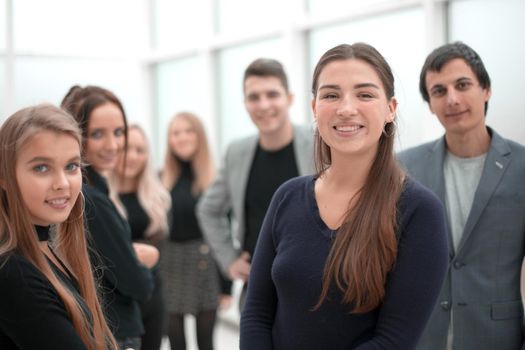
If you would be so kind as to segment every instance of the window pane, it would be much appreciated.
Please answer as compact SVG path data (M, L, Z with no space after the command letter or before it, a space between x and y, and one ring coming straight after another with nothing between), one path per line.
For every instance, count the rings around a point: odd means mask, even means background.
M6 0L0 0L0 52L6 49L6 45Z
M129 120L135 120L143 118L145 112L141 109L144 104L142 100L140 86L140 72L137 65L119 61L108 61L72 60L37 58L18 58L15 63L15 108L19 109L36 103L47 102L59 105L62 99L71 86L76 84L83 85L93 84L106 88L114 92L123 104Z
M472 47L481 57L491 78L492 93L487 114L487 123L504 136L525 144L525 134L520 127L515 127L522 124L522 112L525 108L525 102L522 85L525 80L525 71L523 67L523 57L525 57L525 47L522 36L525 31L525 23L522 19L525 9L525 0L466 0L464 1L454 1L449 5L450 27L449 32L451 41L460 40Z
M307 0L308 12L313 16L319 16L334 15L335 11L334 9L340 13L343 12L347 12L357 8L369 7L375 3L395 2L399 2L399 0L368 0L365 2L361 0Z
M183 111L187 111L195 113L204 123L210 143L210 146L213 150L215 143L215 139L213 134L214 130L210 130L208 126L213 125L213 117L210 111L211 110L210 103L211 99L208 92L212 90L207 85L209 79L206 73L206 60L201 56L195 56L166 63L159 64L156 70L156 97L157 115L155 129L156 127L156 145L158 157L157 164L162 161L166 151L168 124L172 117L177 113Z
M14 17L15 48L19 50L43 50L47 52L61 52L91 54L121 54L136 48L140 49L146 46L147 35L144 9L141 0L113 0L109 1L101 0L80 1L62 0L13 0Z
M249 135L257 131L244 107L243 84L243 76L245 68L254 60L261 57L272 58L282 61L282 56L283 50L281 41L276 39L224 50L219 53L219 78L218 87L220 111L220 141L221 150L225 150L225 148L232 140Z
M5 87L5 61L0 55L0 125L7 116L6 113L7 113L5 103L5 92L6 94Z
M193 47L196 43L201 42L212 32L213 24L211 20L211 15L206 15L208 8L211 4L211 0L192 0L191 2L167 0L156 0L154 3L154 26L155 48Z
M350 23L340 24L311 32L310 67L312 72L320 56L327 50L341 43L351 44L358 41L366 42L374 46L386 59L394 73L396 96L399 102L398 113L398 148L404 148L412 146L440 135L441 131L439 125L430 114L418 91L419 72L425 58L424 23L423 10L417 8L412 10L395 12L387 15L376 16Z
M291 15L290 11L287 6L289 1L273 0L266 0L262 2L258 0L217 0L218 4L218 14L217 12L218 30L221 33L234 33L259 32L268 29L279 28Z

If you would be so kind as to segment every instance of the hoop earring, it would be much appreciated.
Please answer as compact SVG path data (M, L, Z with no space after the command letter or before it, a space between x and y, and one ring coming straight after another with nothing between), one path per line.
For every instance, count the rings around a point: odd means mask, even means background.
M388 123L386 121L383 127L382 132L383 135L388 138L392 137L395 133L396 127L397 129L397 124L395 118L393 121ZM385 129L387 124L389 124L392 123L393 125L392 129L391 129L390 133L387 133Z

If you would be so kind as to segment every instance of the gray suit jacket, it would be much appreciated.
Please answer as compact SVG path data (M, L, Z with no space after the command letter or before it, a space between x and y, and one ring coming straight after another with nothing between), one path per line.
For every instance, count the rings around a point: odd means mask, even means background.
M197 214L201 228L212 249L221 269L226 276L230 264L239 256L245 235L244 213L246 188L253 159L259 139L257 134L232 143L227 149L220 172L217 177L200 200L197 207ZM313 163L313 132L302 127L294 126L294 153L300 175L312 174L314 170ZM233 236L228 216L231 210L233 217Z
M525 147L519 144L503 138L489 128L492 138L480 181L475 193L474 201L456 252L449 233L450 260L449 269L436 306L419 343L418 350L446 350L447 336L452 311L453 323L453 350L518 350L524 345L523 324L523 307L520 292L520 271L525 252ZM402 152L397 156L411 176L435 192L445 204L445 189L443 165L446 149L444 138Z

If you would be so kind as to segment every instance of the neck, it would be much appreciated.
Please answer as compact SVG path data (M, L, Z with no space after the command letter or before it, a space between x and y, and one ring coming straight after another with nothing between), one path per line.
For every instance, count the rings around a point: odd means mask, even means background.
M360 155L349 157L332 153L332 163L330 167L323 175L325 183L329 186L338 189L338 191L354 194L365 184L367 178L375 155L375 153L366 156Z
M490 147L491 138L486 127L464 134L445 133L445 137L448 151L458 157L465 158L472 158L486 153Z
M138 186L138 180L139 179L135 178L123 177L125 178L119 179L119 186L118 191L121 193L128 193L137 192Z
M262 148L267 151L271 151L278 150L282 148L291 142L293 138L293 127L290 121L287 120L286 124L281 128L275 132L266 134L259 133L259 143Z

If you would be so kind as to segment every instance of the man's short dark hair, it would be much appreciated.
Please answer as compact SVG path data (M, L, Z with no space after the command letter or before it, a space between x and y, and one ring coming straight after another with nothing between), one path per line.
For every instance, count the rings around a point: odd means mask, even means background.
M246 69L244 73L243 84L245 83L247 79L251 76L268 77L274 77L278 78L285 89L288 93L288 80L282 64L278 61L274 59L264 58L259 58L252 62Z
M457 42L446 44L437 48L430 53L426 59L421 71L419 85L420 92L424 100L428 103L430 98L426 86L426 76L428 71L436 72L440 72L443 66L450 61L457 58L463 59L475 74L480 85L484 89L490 89L491 85L490 78L480 57L470 46L458 41ZM488 100L485 104L485 115L488 108Z

